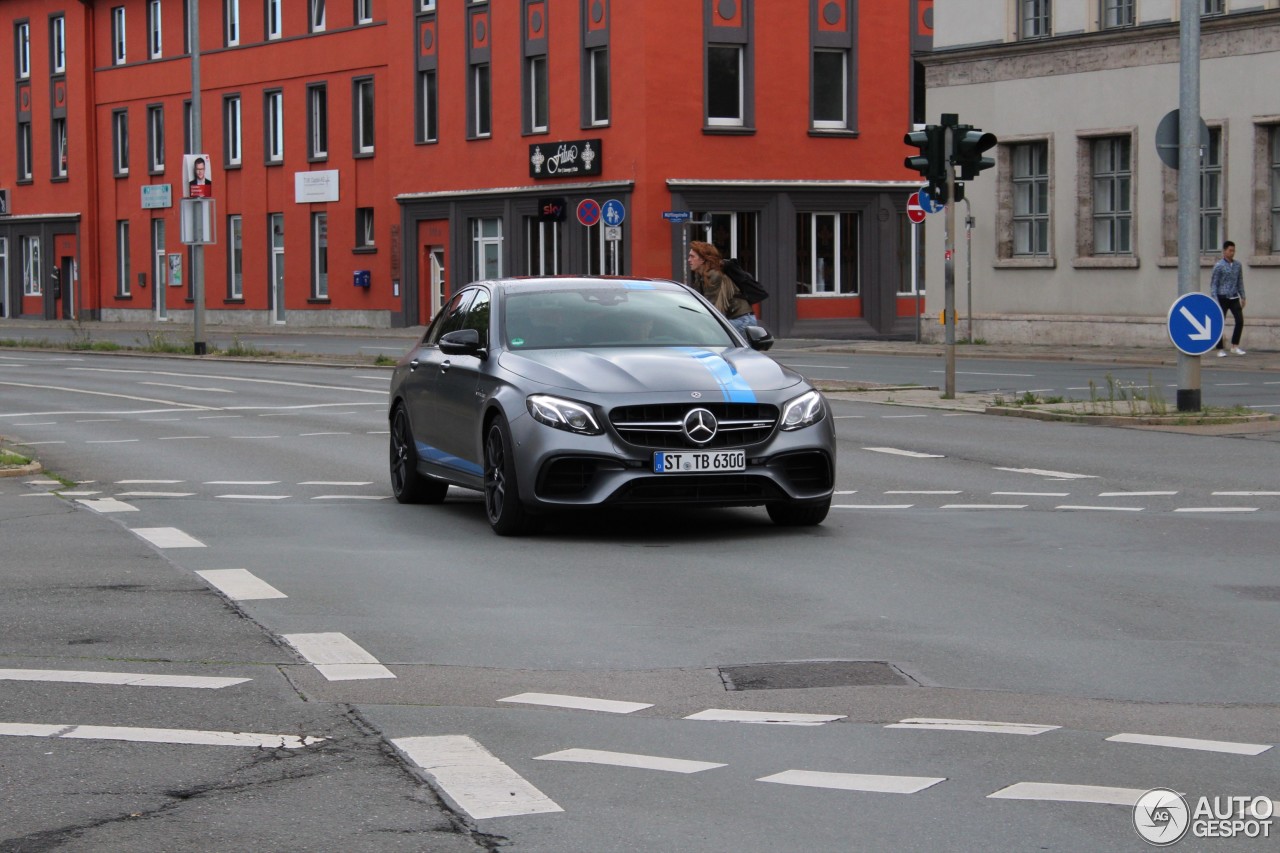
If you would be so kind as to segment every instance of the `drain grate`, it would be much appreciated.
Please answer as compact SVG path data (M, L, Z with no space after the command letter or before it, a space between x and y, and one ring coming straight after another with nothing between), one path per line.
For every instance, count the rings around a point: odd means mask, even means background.
M920 686L918 682L890 663L881 661L803 661L727 666L720 667L719 672L727 691L874 686Z

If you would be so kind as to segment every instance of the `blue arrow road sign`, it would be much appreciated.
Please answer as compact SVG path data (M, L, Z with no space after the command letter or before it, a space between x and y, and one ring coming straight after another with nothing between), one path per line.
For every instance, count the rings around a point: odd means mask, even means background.
M602 207L602 218L607 226L618 226L625 220L625 209L623 203L615 199L610 199L605 201Z
M932 198L928 191L928 187L921 187L918 192L919 203L922 209L928 214L941 212L946 207Z
M1225 322L1222 309L1215 299L1203 293L1195 292L1182 295L1171 306L1167 318L1168 333L1173 344L1182 352L1189 355L1201 355L1214 348L1223 333Z

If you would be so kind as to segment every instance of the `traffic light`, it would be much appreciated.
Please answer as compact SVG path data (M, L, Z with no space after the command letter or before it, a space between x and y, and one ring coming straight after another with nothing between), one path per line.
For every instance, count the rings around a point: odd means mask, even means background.
M957 180L971 180L976 178L981 171L995 166L995 160L989 157L984 157L983 153L996 146L998 142L996 135L968 125L958 125L953 130L953 143L952 160L957 170Z
M947 199L947 182L945 140L945 128L937 125L927 125L924 129L910 132L904 135L904 142L919 149L919 153L904 159L905 166L918 172L928 181L928 193L932 199L945 205Z

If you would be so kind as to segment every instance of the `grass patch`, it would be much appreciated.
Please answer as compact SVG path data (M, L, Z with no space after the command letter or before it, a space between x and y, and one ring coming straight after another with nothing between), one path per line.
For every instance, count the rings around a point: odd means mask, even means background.
M384 354L380 354L375 357L374 364L376 366L393 366L399 361L395 358Z
M21 467L31 463L31 459L21 454L6 449L0 448L0 466L5 467Z
M247 344L241 341L238 336L235 336L230 346L222 354L233 357L257 357L265 355L263 351L251 344Z

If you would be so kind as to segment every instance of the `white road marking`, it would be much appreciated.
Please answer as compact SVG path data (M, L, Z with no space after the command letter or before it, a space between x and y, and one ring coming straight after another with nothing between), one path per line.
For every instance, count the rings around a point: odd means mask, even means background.
M186 497L195 495L195 493L187 492L147 491L128 491L118 493L116 497L146 497L150 498L173 497Z
M211 407L195 404L190 404L173 401L70 387L0 381L0 385L46 390L60 391L68 393L107 397L162 405L170 407L169 411L175 408L197 411L209 411ZM101 412L85 412L82 414L106 414ZM84 370L88 368L67 368L71 370ZM74 412L65 412L57 414L79 414ZM41 415L55 414L46 412ZM136 412L132 414L141 414L141 412Z
M650 704L565 695L538 693L523 693L497 700L503 702L599 711L618 714L628 714L653 706Z
M159 527L157 528L133 528L132 532L159 548L202 548L207 547L204 543L180 530L172 527Z
M66 440L51 440L47 441L27 442L15 442L17 445L26 447L31 446L51 445L58 444L65 444Z
M280 435L276 434L274 435L239 435L229 436L233 439L277 439L281 437Z
M114 482L118 485L170 485L179 484L185 481L180 480L166 479L127 479L125 480L118 480Z
M87 497L99 494L102 492L95 490L79 490L73 491L61 490L57 493L64 497Z
M91 671L0 669L0 680L42 682L76 683L130 686L191 688L198 689L218 689L251 681L247 678L217 677Z
M873 505L869 504L833 504L830 509L875 510L883 509L888 510L899 510L910 509L913 505L907 504Z
M140 422L176 422L182 420L179 418L139 418Z
M664 757L588 749L567 749L561 751L540 756L536 756L534 760L542 760L596 764L655 770L685 774L690 774L726 766L725 764Z
M991 493L994 496L1001 496L1056 497L1067 497L1071 493L1049 492L1030 492L1008 491L996 491Z
M897 455L914 458L946 458L942 455L925 453L886 447L864 447L863 449L869 451Z
M1240 496L1244 497L1263 496L1280 496L1280 491L1213 491L1212 496Z
M44 478L30 480L24 481L26 485L33 486L59 486L63 484L60 481Z
M1144 511L1142 507L1093 506L1090 505L1059 505L1054 508L1058 510L1075 511L1093 511L1116 512L1137 512Z
M858 490L837 490L833 493L836 495L849 495L856 494Z
M129 727L0 723L0 735L112 740L121 741L175 744L297 749L321 742L326 738L293 735Z
M97 418L95 419L80 419L76 420L76 423L107 423L120 422L121 418Z
M693 720L763 724L814 726L845 719L847 715L830 715L803 713L779 713L739 710L709 709L688 716L683 719Z
M241 415L228 415L225 414L221 415L216 415L198 416L198 419L234 419L241 418Z
M379 376L361 375L355 375L354 378L381 381L386 382L390 382L390 375Z
M915 495L957 495L963 493L959 490L888 490L883 493L889 495L899 494L906 495L910 494Z
M315 666L318 672L329 681L396 678L395 674L378 662L375 657L341 632L285 634L282 638L296 649L302 657Z
M114 498L105 498L101 499L77 499L77 502L82 504L96 512L104 514L120 512L138 512L138 508Z
M85 444L105 444L128 443L135 443L140 441L140 439L135 439L99 440L86 440Z
M298 483L298 485L335 486L351 486L355 487L372 485L373 481L305 481Z
M223 485L227 486L234 485L276 485L281 481L205 481L201 485Z
M1076 479L1096 479L1097 475L1089 475L1072 473L1030 468L1018 468L1002 467L996 466L993 470L1030 474L1044 477L1048 477L1071 480Z
M931 718L911 718L902 720L898 723L886 725L885 728L896 728L920 730L957 731L967 732L1030 735L1036 735L1061 728L1060 726L984 721Z
M835 419L863 419L867 416L861 415L834 415Z
M287 598L288 596L245 569L200 570L196 573L222 592L229 598L236 601Z
M258 500L262 500L271 501L288 499L290 495L258 495L236 494L223 494L214 496L218 499Z
M150 381L141 381L139 385L147 385L202 392L231 393L236 393L229 389L214 387L200 387Z
M957 375L990 376L1028 378L1033 378L1036 374L1006 373L976 372L971 371L956 371ZM934 370L929 372L940 374L946 372L941 370Z
M327 391L348 391L358 393L368 393L385 394L385 391L354 387L324 385L298 382L227 375L157 371L116 368L99 368L73 367L67 369L76 371L122 373L172 377L189 380L193 379L226 381L257 384L276 385L297 388L317 389ZM350 402L342 405L352 405Z
M389 495L343 495L335 494L333 495L323 495L313 496L311 500L371 500L378 501L391 499Z
M351 432L317 432L315 433L307 433L299 434L299 437L333 436L351 435Z
M445 795L474 819L481 819L532 814L563 812L562 808L473 739L466 736L447 736L398 738L390 741L398 750L430 776Z
M1173 512L1200 513L1236 513L1255 512L1259 509L1255 507L1185 507L1181 508L1176 508Z
M924 418L929 416L925 414L904 414L900 415L881 415L882 419L894 419L917 418Z
M211 436L197 435L192 436L172 436L160 437L156 440L186 440L205 439L209 439Z
M1018 510L1026 508L1027 505L1019 504L947 504L941 506L940 509L969 510Z
M57 425L56 421L51 422L16 422L11 425L15 427L28 427L52 425Z
M1107 741L1169 747L1174 748L1254 756L1264 753L1273 747L1269 744L1256 744L1197 739L1127 733L1122 733L1106 738Z
M1151 496L1173 496L1179 493L1176 491L1142 491L1126 492L1118 491L1116 492L1103 492L1098 494L1098 497L1128 497Z
M946 777L918 777L844 773L797 770L789 770L761 778L757 781L799 786L869 792L909 794L921 791L945 781Z
M1069 784L1020 782L990 794L987 798L1089 803L1127 806L1132 807L1150 787L1137 789Z

